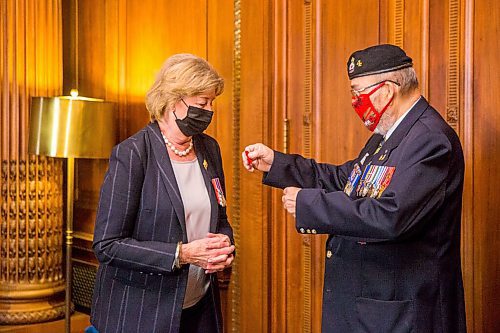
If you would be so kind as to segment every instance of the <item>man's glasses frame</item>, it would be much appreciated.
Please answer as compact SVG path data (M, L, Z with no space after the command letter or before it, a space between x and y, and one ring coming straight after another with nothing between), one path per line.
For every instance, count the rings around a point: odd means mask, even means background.
M395 84L398 86L400 86L401 85L397 82L392 80L386 79L388 80L383 80L370 85L360 89L351 89L351 93L353 97L359 97L360 94L364 91L370 88L374 87L383 83L390 82Z

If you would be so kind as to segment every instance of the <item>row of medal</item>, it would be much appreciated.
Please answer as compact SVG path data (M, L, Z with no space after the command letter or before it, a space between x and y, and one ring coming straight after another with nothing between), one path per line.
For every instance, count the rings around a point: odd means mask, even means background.
M344 189L344 191L349 197L355 190L356 196L361 197L379 198L389 185L395 170L395 167L368 164L362 175L358 162L356 163L348 179L348 181Z

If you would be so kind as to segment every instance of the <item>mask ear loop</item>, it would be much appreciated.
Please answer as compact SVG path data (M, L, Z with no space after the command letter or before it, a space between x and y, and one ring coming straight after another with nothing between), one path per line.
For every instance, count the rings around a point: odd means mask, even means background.
M167 109L167 105L166 105L164 106L163 106L162 110L163 112L162 115L163 113L162 117L163 119L163 117L169 110ZM172 111L176 119L177 119L177 117L175 113L175 109L174 107L173 111Z
M189 110L189 105L182 99L184 98L179 99L184 103L184 104ZM173 113L177 121L178 117L176 116L175 107Z
M391 99L381 111L377 111L374 107L373 103L370 98L370 96L380 89L384 86L385 86L387 81L392 82L392 81L387 80L382 82L379 85L369 93L367 94L367 98L370 99L370 103L372 104L373 108L370 112L373 117L373 115L377 116L380 115L380 118L386 110L390 105L392 102L394 98L394 94L391 98ZM369 115L366 118L367 120L371 118L369 113Z
M178 118L176 115L175 107L173 111L172 111L176 120L178 120Z

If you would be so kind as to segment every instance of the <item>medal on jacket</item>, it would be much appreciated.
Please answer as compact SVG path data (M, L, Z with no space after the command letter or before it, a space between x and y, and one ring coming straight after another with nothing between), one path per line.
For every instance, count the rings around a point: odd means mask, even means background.
M366 159L369 155L369 153L365 153L365 154L361 160L360 161L360 165L363 165Z
M363 197L380 198L382 194L389 185L392 179L392 177L395 171L395 167L382 166L378 165L369 165L365 171L363 175L359 186L356 193L359 197Z
M345 193L349 196L350 196L352 192L356 187L361 175L361 169L358 163L356 163L353 168L346 184L344 188L344 193Z
M220 206L225 207L226 205L226 201L219 178L213 178L211 181L216 195L217 201Z

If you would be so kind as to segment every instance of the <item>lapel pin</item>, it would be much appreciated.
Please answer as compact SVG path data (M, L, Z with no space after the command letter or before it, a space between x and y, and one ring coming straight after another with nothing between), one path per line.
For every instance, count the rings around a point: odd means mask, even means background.
M383 154L379 157L379 161L381 161L385 160L386 157L388 152L386 149Z
M206 171L208 168L208 161L207 163L206 159L204 159L203 164L203 165Z

